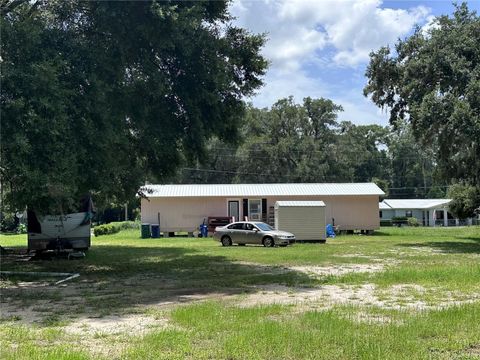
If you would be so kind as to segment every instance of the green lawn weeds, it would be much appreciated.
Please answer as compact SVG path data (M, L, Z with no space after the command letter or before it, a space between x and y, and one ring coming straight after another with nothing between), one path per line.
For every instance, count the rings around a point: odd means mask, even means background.
M265 248L258 246L222 247L210 238L202 239L179 238L141 239L138 231L131 230L92 239L92 247L82 260L58 259L22 262L3 256L0 265L2 271L79 272L80 277L59 285L54 285L55 280L31 277L5 277L1 278L0 358L5 359L406 359L480 359L480 227L456 228L383 228L372 236L352 235L331 239L325 244L298 244L285 248ZM0 245L4 247L21 247L26 245L26 235L0 235Z

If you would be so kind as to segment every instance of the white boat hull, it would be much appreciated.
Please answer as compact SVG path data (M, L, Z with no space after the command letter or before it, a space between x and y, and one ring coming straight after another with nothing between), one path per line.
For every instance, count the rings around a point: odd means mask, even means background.
M63 215L58 215L36 216L38 222L35 232L28 228L28 250L68 249L87 249L90 247L91 227L87 212L81 212ZM38 223L41 227L38 230Z

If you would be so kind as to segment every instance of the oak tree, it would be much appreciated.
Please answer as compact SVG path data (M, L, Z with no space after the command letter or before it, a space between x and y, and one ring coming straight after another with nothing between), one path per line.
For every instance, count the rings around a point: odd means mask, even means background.
M8 189L6 200L13 208L21 209L27 206L42 212L68 211L84 193L92 193L97 201L125 201L151 176L161 179L173 173L182 157L191 159L203 157L206 140L213 136L229 141L238 137L238 123L244 112L244 97L252 94L261 84L267 63L260 53L265 38L232 25L226 1L43 1L6 0L1 5L1 161L0 173L3 188Z

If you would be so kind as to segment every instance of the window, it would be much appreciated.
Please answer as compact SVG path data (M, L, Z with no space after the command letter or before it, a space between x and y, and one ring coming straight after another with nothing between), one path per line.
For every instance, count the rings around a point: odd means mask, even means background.
M412 211L411 210L407 210L405 213L405 216L408 217L412 217L413 215L412 216Z
M262 230L265 231L272 231L273 229L270 225L263 223L256 223L256 226Z
M235 223L231 225L227 228L230 229L239 230L243 230L243 223Z
M379 217L382 218L382 214L383 215L381 210L380 212L379 210Z
M245 223L245 229L250 231L254 230L254 228L253 224L247 223Z
M261 199L253 199L248 201L249 211L249 218L252 220L260 220L261 218L262 210L262 206Z

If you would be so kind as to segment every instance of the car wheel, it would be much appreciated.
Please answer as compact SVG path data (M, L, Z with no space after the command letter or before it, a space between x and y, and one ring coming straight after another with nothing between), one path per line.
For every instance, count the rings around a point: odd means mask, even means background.
M265 237L263 241L263 245L266 247L273 247L275 245L274 242L273 238L269 237Z
M221 239L222 246L230 246L232 245L232 241L230 237L228 236L223 236Z

